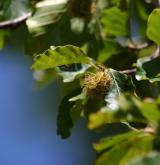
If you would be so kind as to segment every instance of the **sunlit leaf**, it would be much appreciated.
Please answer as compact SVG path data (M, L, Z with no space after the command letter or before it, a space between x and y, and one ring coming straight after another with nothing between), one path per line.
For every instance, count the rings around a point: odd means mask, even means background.
M52 49L49 49L42 54L38 56L35 60L34 64L33 64L32 68L37 70L41 70L53 68L60 66L73 64L76 63L84 63L88 64L90 63L90 59L86 55L81 49L75 46L69 45L65 45L67 46L59 46Z
M154 9L150 15L148 19L147 34L148 37L152 40L158 44L160 44L160 34L159 36L160 32L160 24L159 20L160 16L160 9L156 8L158 9Z

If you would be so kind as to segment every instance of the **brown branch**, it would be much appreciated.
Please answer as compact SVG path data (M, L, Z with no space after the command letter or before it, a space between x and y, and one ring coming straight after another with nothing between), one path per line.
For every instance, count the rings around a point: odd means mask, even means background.
M12 20L0 22L0 29L6 28L15 27L19 25L25 21L30 17L32 13L30 12L24 15L19 17Z

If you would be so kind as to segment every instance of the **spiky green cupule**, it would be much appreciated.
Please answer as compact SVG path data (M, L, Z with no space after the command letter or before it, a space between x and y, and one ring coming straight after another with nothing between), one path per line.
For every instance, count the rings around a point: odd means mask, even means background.
M83 90L86 92L87 96L93 97L104 98L107 93L109 90L111 83L111 77L108 71L106 70L99 70L95 73L87 72L84 78L83 86Z

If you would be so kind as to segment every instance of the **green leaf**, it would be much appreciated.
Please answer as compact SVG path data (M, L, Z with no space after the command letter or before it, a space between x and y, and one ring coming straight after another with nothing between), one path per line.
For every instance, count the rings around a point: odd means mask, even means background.
M60 76L62 76L64 84L65 83L66 83L74 81L78 75L80 75L84 74L84 72L92 65L86 64L74 64L70 66L69 65L69 68L63 71L61 68L57 68L57 71ZM70 67L75 67L73 68L69 69L71 68Z
M77 122L77 121L81 116L82 111L83 109L83 105L81 100L80 100L76 101L76 102L73 106L70 111L70 115L72 119L73 123Z
M74 126L74 124L78 119L81 115L81 111L83 110L82 106L81 101L73 102L71 102L68 100L79 93L79 89L76 89L68 94L68 95L64 97L59 106L59 109L57 117L57 134L59 135L64 139L69 137L71 133L71 130Z
M130 163L130 162L133 158L138 156L140 155L142 156L146 154L152 150L153 146L153 138L154 140L153 136L147 135L145 136L141 135L143 136L139 139L135 137L135 139L134 140L136 141L134 145L133 143L135 142L133 140L132 144L132 148L131 146L130 148L127 152L126 154L122 159L120 163L120 165L125 165L129 163Z
M9 31L4 30L0 30L0 49L3 49L4 48L6 39L9 35Z
M58 21L61 17L61 13L65 12L65 8L66 0L55 1L51 0L45 0L47 1L43 1L36 4L35 8L35 12L26 22L30 33L32 33L36 35L36 36L41 35L45 33L46 33L46 26L54 23Z
M3 12L3 16L5 21L13 20L18 18L21 17L25 16L27 13L31 12L31 8L30 1L28 0L5 0L5 2L3 4L3 9L2 7Z
M142 157L139 157L141 156L134 158L136 159L130 160L132 161L127 164L128 165L156 165L160 164L160 154L157 152L152 152Z
M155 44L151 44L151 45L147 47L140 50L139 49L138 56L139 58L143 58L147 56L155 53L155 51L157 48Z
M145 58L141 58L137 60L137 64L136 79L139 80L150 80L148 81L153 82L160 81L160 57L153 58L151 57L143 57Z
M122 94L124 92L132 92L133 94L134 90L134 86L130 77L115 70L111 69L109 69L109 72L111 76L112 80L112 82L108 93L105 97L105 101L106 101L108 107L112 109L116 109L118 105L116 100L118 96Z
M108 108L107 106L102 108L96 113L91 114L89 117L89 123L88 125L89 129L95 129L100 128L106 125L106 124L115 123L121 123L126 124L129 128L134 129L129 123L138 122L138 123L147 124L148 120L151 121L151 120L151 118L153 122L153 117L156 112L157 117L156 115L155 119L159 118L158 115L157 110L156 111L154 110L153 114L150 115L150 119L148 119L149 113L152 113L152 108L149 112L145 111L145 113L142 104L145 103L133 95L128 93L124 93L126 94L122 94L115 100L117 108L116 109ZM145 115L143 114L148 113ZM147 118L146 116L147 114ZM154 122L155 124L155 121Z
M109 59L110 57L119 53L123 50L121 46L117 43L113 41L106 41L108 40L104 41L104 47L99 51L98 60L100 63L103 63Z
M110 109L105 110L107 109L105 108L104 107L105 111L103 113L103 107L100 112L99 110L97 113L93 113L89 115L89 119L88 128L92 130L92 129L96 129L99 128L104 125L108 123L112 123L114 122L113 115L115 113L110 110L110 112L105 112Z
M38 70L42 70L49 69L64 65L68 65L76 63L82 63L89 64L90 62L89 56L88 58L85 53L78 47L70 45L65 45L67 46L62 46L54 47L53 49L49 49L42 54L38 56L35 59L35 61L32 67L33 69Z
M160 113L159 106L156 102L152 102L142 101L144 102L139 102L138 106L140 111L145 118L149 120L152 124L158 125L158 124L160 120Z
M129 139L137 136L143 133L141 131L137 132L139 131L135 132L137 131L133 132L129 132L118 135L116 135L113 137L102 138L98 143L93 145L94 149L98 152L100 152L106 149L110 149L109 148L119 144L119 143L124 142Z
M104 33L105 31L107 35L108 34L115 36L124 36L128 35L129 31L128 33L127 26L127 21L128 17L126 12L121 11L118 7L111 7L113 8L106 9L103 11L101 20L103 27ZM120 18L122 19L119 19Z
M160 44L160 34L159 36L160 32L160 24L159 20L160 16L160 9L154 9L150 15L148 19L147 34L147 35L149 38L150 39L157 43L158 44Z
M103 155L102 154L96 162L96 165L106 165L104 164L109 165L118 165L123 157L124 157L128 148L128 146L118 146L114 148L108 152L105 152Z
M151 123L152 123L152 125L157 127L160 121L160 115L159 104L158 100L153 101L143 100L138 99L138 98L127 93L119 96L116 101L117 105L117 108L115 109L110 108L106 107L101 108L97 113L94 113L89 116L89 122L88 127L91 129L96 129L106 125L106 124L111 123L123 122L124 124L130 122L135 122L144 124ZM129 127L131 126L129 125L128 125Z
M112 139L107 138L102 140L101 141L99 145L100 146L96 146L100 152L101 151L105 150L100 156L97 161L96 164L97 165L105 165L103 164L112 165L118 165L116 164L122 165L126 165L132 159L140 155L143 155L149 152L152 148L153 136L149 134L142 131L138 132L132 132L119 135L116 136Z
M71 132L70 134L72 127L73 129L73 122L71 117L70 112L74 104L75 103L71 102L68 101L70 97L71 97L75 94L73 94L74 92L70 94L65 97L64 97L59 106L59 109L57 119L57 134L61 136L64 139L70 136Z
M147 100L149 99L140 100L139 98L126 94L125 95L121 95L118 99L119 112L120 114L120 111L130 115L129 118L127 118L127 116L126 115L126 120L130 118L131 118L130 120L136 121L140 123L145 123L149 122L153 124L151 125L157 126L159 124L160 118L159 102L158 98L157 100Z

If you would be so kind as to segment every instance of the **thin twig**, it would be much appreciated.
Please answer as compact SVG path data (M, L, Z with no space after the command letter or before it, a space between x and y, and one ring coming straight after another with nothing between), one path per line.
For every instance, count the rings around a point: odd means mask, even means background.
M153 54L147 57L150 58L150 60L152 60L160 57L160 45L157 45L157 47ZM128 70L118 71L125 74L134 74L136 71L136 69L126 69Z
M124 74L132 74L136 72L136 69L126 69L128 70L118 71Z

